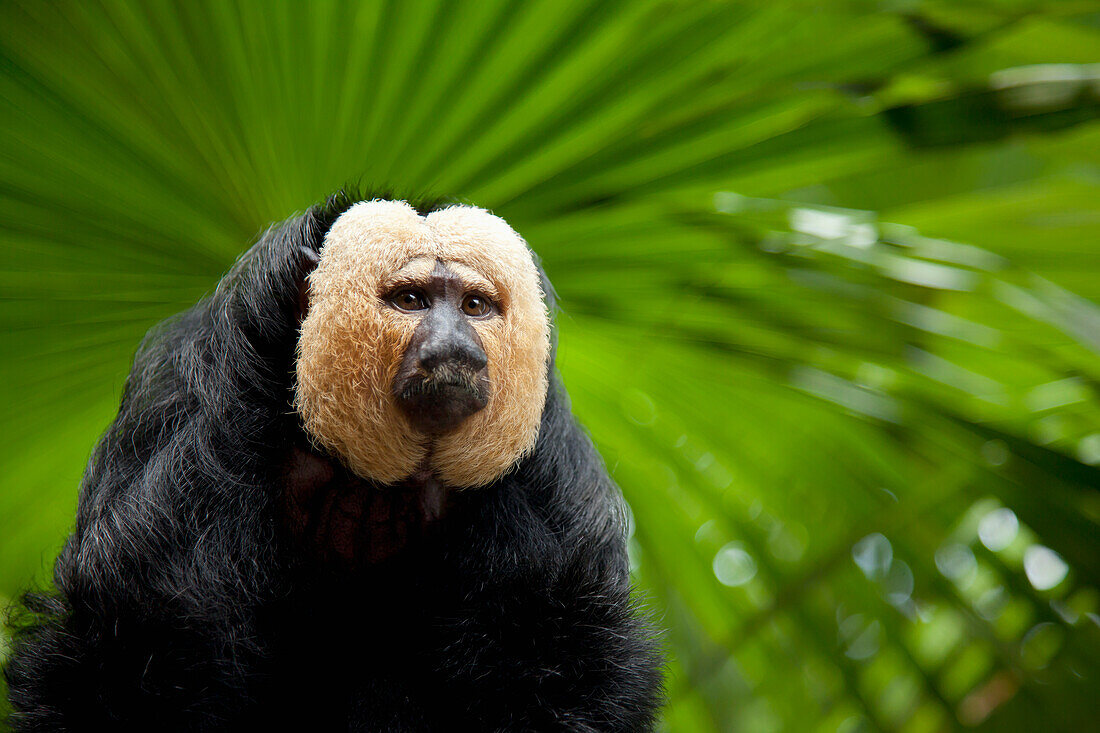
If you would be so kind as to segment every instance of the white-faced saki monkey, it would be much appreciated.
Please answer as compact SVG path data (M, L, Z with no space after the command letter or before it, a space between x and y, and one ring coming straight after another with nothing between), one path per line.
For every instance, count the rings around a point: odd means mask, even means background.
M75 527L55 565L56 592L28 594L12 619L15 641L5 671L17 731L301 730L312 731L643 731L652 729L662 695L660 645L630 599L622 500L585 432L577 425L556 371L552 289L525 242L506 222L482 209L461 205L443 207L340 195L267 231L239 260L208 298L150 331L136 353L117 416L96 447L83 479Z

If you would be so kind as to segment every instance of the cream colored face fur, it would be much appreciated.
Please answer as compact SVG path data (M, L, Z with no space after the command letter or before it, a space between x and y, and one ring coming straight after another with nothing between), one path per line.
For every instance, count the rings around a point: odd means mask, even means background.
M355 204L335 221L324 241L318 266L309 277L309 309L301 327L296 370L296 406L312 439L345 462L356 474L386 484L401 480L428 466L445 485L457 488L485 485L512 467L535 443L547 388L549 321L537 270L523 239L503 220L478 207L454 206L422 216L404 202L377 200ZM472 322L488 358L490 392L487 406L464 421L454 431L433 437L415 430L401 412L393 392L393 381L420 317L394 308L384 298L398 286L421 283L441 260L472 289L486 294L500 307L497 315Z

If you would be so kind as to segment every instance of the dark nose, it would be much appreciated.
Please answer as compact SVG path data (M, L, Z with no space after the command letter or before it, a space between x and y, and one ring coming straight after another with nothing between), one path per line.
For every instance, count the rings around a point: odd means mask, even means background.
M428 331L428 336L418 348L417 357L421 367L430 372L441 366L448 364L480 372L487 364L487 356L478 343L472 328L461 315L440 313L432 313L434 321Z

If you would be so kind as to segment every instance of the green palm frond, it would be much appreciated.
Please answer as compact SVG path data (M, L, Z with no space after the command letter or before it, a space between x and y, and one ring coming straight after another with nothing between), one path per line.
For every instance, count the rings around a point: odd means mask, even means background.
M412 2L7 2L0 11L0 204L5 260L0 269L0 425L0 601L43 578L72 520L77 482L94 440L113 415L132 351L149 326L200 298L258 231L349 182L452 195L495 209L529 239L562 297L560 365L572 398L633 509L631 550L638 586L667 629L672 658L665 726L674 731L1038 730L1085 730L1100 714L1094 690L1100 675L1100 30L1093 1L766 2L417 0Z

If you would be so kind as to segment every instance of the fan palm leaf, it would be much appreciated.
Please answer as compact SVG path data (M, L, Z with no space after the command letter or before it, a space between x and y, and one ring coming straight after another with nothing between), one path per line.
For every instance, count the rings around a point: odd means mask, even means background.
M7 2L0 11L0 95L4 117L0 172L1 270L0 594L9 598L43 578L71 522L80 473L96 437L110 421L133 350L149 326L200 298L259 231L349 182L458 196L504 215L538 251L562 299L560 365L574 401L632 508L631 559L639 591L667 629L671 676L664 727L678 731L1035 729L1082 730L1096 719L1100 652L1100 203L1100 38L1093 2L640 2L419 0L407 2Z

